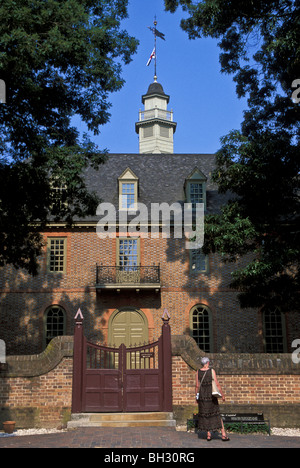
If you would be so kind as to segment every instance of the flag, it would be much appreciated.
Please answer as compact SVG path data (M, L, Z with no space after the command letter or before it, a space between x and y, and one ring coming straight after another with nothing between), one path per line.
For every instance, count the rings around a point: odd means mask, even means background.
M155 58L155 48L154 48L152 53L151 54L149 59L147 63L147 66L149 66L153 58Z

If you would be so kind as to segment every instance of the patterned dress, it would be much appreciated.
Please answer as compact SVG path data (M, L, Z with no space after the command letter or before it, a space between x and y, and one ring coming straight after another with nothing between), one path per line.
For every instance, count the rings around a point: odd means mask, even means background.
M212 396L212 369L208 369L204 378L202 382L199 394L198 404L199 418L199 424L198 426L199 430L208 431L216 431L222 428L220 411L218 402L218 398ZM198 373L199 383L200 383L206 371L199 370Z

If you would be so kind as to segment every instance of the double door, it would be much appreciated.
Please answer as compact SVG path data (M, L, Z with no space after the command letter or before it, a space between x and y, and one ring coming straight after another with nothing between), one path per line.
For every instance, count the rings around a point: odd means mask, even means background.
M123 344L116 348L93 345L92 343L86 343L86 364L83 393L83 412L133 412L162 411L162 405L163 393L160 348L160 340L149 345L132 348L128 348Z

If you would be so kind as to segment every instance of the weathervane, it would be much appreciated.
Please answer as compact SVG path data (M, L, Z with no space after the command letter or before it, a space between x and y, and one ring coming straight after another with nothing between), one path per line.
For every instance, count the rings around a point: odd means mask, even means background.
M155 40L154 48L147 63L147 66L149 66L153 58L155 59L155 73L154 80L156 83L157 79L157 37L161 38L161 39L165 40L165 34L158 31L156 27L157 26L157 22L156 17L155 15L154 25L154 29L153 27L148 27L148 29L149 29L153 32Z

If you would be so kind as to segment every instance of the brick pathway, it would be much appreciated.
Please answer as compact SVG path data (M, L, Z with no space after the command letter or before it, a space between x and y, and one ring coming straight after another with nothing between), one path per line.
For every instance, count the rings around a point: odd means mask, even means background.
M103 448L108 449L104 453L109 454L113 451L121 448L129 449L121 452L131 454L130 449L142 448L146 448L151 449L143 453L142 457L147 457L148 452L155 452L155 449L175 449L182 449L194 451L196 461L198 449L207 448L300 448L300 437L288 437L257 435L244 435L230 434L231 441L226 443L221 441L220 436L215 434L216 438L209 442L193 433L178 432L173 428L116 428L112 429L104 428L81 428L75 430L54 434L27 436L0 437L0 448ZM139 461L145 464L145 460Z

